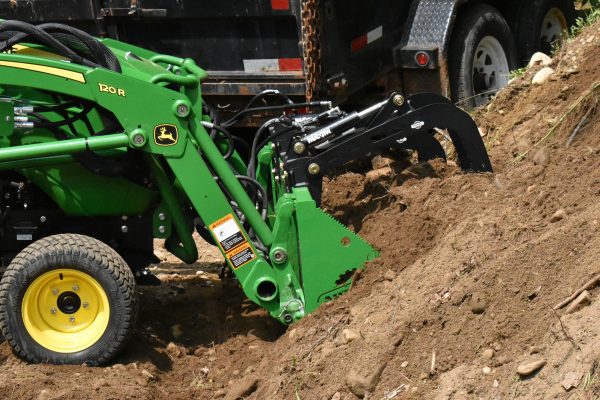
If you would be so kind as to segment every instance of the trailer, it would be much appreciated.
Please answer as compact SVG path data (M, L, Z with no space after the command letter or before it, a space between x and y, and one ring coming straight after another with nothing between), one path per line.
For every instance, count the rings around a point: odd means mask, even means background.
M249 98L266 89L274 89L294 98L317 99L333 99L338 103L360 106L379 100L392 91L399 91L406 95L423 92L434 92L451 98L467 109L485 104L491 96L508 83L511 71L523 65L535 51L550 52L554 44L576 19L573 0L400 0L343 1L339 0L238 0L222 2L203 0L188 2L175 0L0 0L0 18L20 20L35 23L47 21L67 22L97 36L118 39L158 52L193 58L208 71L209 78L203 85L203 94L208 102L222 111L237 111ZM254 126L263 120L259 117L244 119L244 124Z

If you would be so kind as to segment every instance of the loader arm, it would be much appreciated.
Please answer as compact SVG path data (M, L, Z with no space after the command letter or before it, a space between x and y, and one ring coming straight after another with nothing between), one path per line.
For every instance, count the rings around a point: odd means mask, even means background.
M207 74L191 60L162 55L112 40L96 41L90 49L72 48L55 33L79 35L75 30L55 26L34 28L12 23L0 27L5 43L0 58L0 170L25 175L47 195L63 213L76 217L113 216L126 220L150 214L153 237L166 239L166 248L186 263L194 263L198 257L192 235L194 226L218 247L248 297L283 323L291 324L349 289L353 272L363 268L366 262L378 256L377 250L320 209L322 177L338 166L392 147L416 150L421 160L447 156L433 134L434 128L447 129L457 151L459 163L465 171L490 172L492 167L476 127L468 115L438 95L418 95L406 99L397 93L370 108L349 114L322 102L284 104L273 109L289 111L267 123L255 137L250 158L244 161L230 139L229 125L212 119L202 100L200 84ZM109 206L107 200L126 192L130 197ZM312 114L299 115L288 112L308 107ZM70 209L73 197L86 207ZM94 195L89 194L89 182L95 182ZM5 36L23 27L23 34ZM136 208L122 207L130 201ZM61 179L70 170L69 180Z

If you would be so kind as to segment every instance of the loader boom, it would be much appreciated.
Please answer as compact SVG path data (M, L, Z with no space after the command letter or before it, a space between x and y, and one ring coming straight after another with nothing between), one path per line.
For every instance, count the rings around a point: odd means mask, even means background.
M254 139L250 156L244 160L237 150L228 129L236 120L219 122L202 102L201 83L207 74L192 60L162 55L116 41L90 39L81 32L52 23L36 27L7 20L0 28L0 103L0 170L5 180L23 178L48 200L43 211L26 204L20 215L29 216L44 211L38 219L48 225L51 214L60 225L68 216L71 227L42 231L53 235L63 229L94 236L90 218L115 218L119 226L109 242L131 264L136 251L125 246L131 220L149 228L145 237L166 239L165 248L187 263L194 263L198 256L192 234L194 228L219 248L247 296L283 323L291 324L349 289L353 272L378 255L377 250L319 209L322 176L345 163L393 147L416 150L421 160L446 156L433 134L435 128L447 129L456 147L462 169L478 172L491 171L490 162L473 120L440 96L418 95L405 99L397 92L381 103L362 111L346 113L321 101L296 105L287 102L275 110L296 110L307 106L312 113L305 115L284 113L265 124ZM131 266L139 279L145 272L143 268ZM15 212L3 204L5 215ZM34 241L40 237L34 232L28 240Z

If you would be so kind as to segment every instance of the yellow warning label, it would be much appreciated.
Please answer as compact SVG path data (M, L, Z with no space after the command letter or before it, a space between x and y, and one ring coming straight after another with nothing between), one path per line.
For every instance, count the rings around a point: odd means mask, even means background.
M225 217L217 221L210 225L211 230L223 252L227 253L239 246L247 242L247 241L232 214L230 214Z
M230 214L211 224L209 227L230 264L235 269L239 268L255 259L256 255L250 244L249 244L240 227L232 214Z
M227 258L234 269L239 268L248 263L254 260L256 257L249 243L245 243L234 250L227 254Z

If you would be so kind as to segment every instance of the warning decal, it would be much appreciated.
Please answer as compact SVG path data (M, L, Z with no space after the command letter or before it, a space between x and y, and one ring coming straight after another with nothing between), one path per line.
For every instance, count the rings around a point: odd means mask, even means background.
M228 252L241 244L246 242L246 240L232 215L231 214L212 224L210 228L215 236L224 252Z
M251 246L246 239L233 215L230 214L225 217L217 221L210 225L210 229L217 240L226 257L234 269L238 268L255 259L256 256Z
M251 261L256 257L252 249L248 243L246 243L230 253L226 255L234 269L236 269L242 266Z

